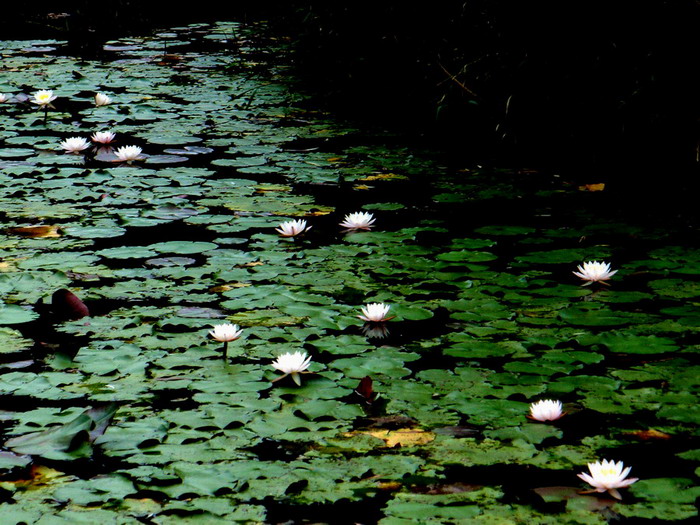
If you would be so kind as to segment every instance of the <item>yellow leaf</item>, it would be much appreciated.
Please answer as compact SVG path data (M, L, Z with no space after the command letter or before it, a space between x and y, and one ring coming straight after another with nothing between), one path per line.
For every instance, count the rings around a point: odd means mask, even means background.
M210 292L217 293L225 292L237 288L248 287L252 285L249 283L236 282L232 283L228 283L223 285L213 287L209 289Z
M4 261L0 261L0 272L5 272L14 271L16 268L13 263Z
M279 192L287 192L291 191L291 187L284 185L261 185L256 188L256 192L261 194Z
M640 430L636 431L626 432L626 434L631 435L641 440L647 441L648 440L669 440L672 436L663 432L653 429L649 429L647 430Z
M603 191L605 187L605 183L596 183L594 184L588 184L581 186L578 187L579 191L589 191L594 192L599 191Z
M385 174L371 175L358 180L367 181L381 180L402 179L409 179L406 176L393 173L387 173Z
M395 430L374 430L358 431L354 434L365 434L383 440L387 446L391 448L397 446L416 446L426 444L434 440L436 434L419 429L406 428ZM353 436L353 433L348 434Z
M369 190L370 188L370 186L364 185L356 185L352 187L356 190Z
M58 238L60 237L58 225L40 225L36 226L30 226L9 228L9 231L30 238Z
M68 476L62 472L45 466L37 465L33 465L27 478L28 479L7 480L0 482L0 486L9 490L16 488L30 489L45 485L64 482L74 478L72 476Z

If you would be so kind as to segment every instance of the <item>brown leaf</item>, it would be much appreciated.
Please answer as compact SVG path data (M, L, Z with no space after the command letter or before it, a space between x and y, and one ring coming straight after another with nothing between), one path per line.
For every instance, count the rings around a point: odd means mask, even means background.
M4 486L9 489L12 487L26 489L46 485L65 482L75 478L52 468L40 465L32 465L29 475L26 479L19 479L11 481L4 481L0 482L0 486Z
M397 179L408 179L408 176L392 173L387 173L383 174L370 175L357 180L364 181L388 180Z
M235 282L234 283L230 283L213 287L209 289L210 292L215 293L219 293L229 291L236 288L240 288L247 287L251 286L251 283Z
M644 441L653 440L667 440L672 438L672 436L663 432L652 429L644 430L626 432L625 434L633 436L639 439Z
M58 225L39 225L35 226L30 226L9 228L9 232L32 238L57 238L61 237Z
M358 386L355 390L356 393L363 398L366 403L371 404L377 398L377 394L373 390L373 383L371 377L367 376L362 378Z
M578 187L579 191L588 191L592 192L603 191L605 187L605 183L595 183L593 184L587 184Z

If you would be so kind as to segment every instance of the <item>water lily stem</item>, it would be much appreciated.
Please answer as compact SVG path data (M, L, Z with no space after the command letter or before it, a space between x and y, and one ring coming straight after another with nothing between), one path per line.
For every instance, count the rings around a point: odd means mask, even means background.
M228 353L228 341L225 341L223 345L223 357L224 361L227 361Z

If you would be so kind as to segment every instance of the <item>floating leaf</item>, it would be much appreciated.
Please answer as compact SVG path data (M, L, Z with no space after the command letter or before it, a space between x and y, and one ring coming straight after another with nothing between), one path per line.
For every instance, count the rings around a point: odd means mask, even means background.
M84 457L89 455L89 449L84 446L87 442L92 442L103 433L117 410L117 405L108 405L103 407L89 409L70 422L41 432L27 434L9 439L5 442L5 446L17 453L44 457L48 459L67 460L77 457Z
M4 305L0 304L0 325L10 325L26 323L35 319L39 316L35 312L28 308L17 306L19 305Z

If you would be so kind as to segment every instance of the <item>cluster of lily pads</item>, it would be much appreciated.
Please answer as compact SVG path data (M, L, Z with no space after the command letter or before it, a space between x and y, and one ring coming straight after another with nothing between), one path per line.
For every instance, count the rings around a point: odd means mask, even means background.
M601 462L588 463L589 474L580 472L577 476L592 486L593 490L584 492L607 492L616 499L621 499L621 495L617 489L626 487L636 482L639 478L626 478L631 471L631 467L624 468L622 460L618 462L605 460ZM594 261L588 261L578 266L577 270L572 273L584 281L583 287L597 282L604 285L618 270L611 270L610 263ZM545 399L531 403L529 418L542 422L553 421L558 419L565 415L562 403L556 400Z
M281 371L285 374L274 381L277 381L289 375L297 385L301 386L300 374L307 369L311 361L305 352L296 352L281 354L271 365L276 369ZM361 308L362 315L356 316L372 326L369 330L374 330L385 334L383 324L395 317L387 315L391 306L383 303L369 303ZM354 212L346 215L340 225L344 227L346 232L359 231L370 231L376 219L369 212ZM227 358L228 343L240 339L243 330L237 325L226 323L217 325L210 331L210 335L216 340L224 343L223 352L224 359ZM281 223L276 230L282 237L294 238L311 229L304 220L294 220Z
M577 476L592 486L593 490L584 492L607 492L616 499L622 499L618 489L626 487L636 482L639 478L626 478L632 467L625 468L622 461L617 462L605 460L588 464L589 474L580 472ZM272 367L284 373L272 382L276 382L289 375L297 385L301 386L300 374L305 373L311 362L311 357L304 352L282 353L272 362ZM370 303L361 308L362 314L357 316L368 323L362 328L366 335L371 334L375 335L385 333L384 323L394 317L387 316L391 306L382 303ZM596 283L607 285L607 281L618 271L611 269L610 263L594 261L582 262L573 273L583 281L583 287ZM561 401L545 399L531 403L528 418L541 422L554 421L565 415ZM370 231L375 221L373 214L366 212L356 212L347 215L340 224L348 232L363 230ZM216 341L224 342L223 355L226 360L228 343L241 338L242 330L238 325L228 324L215 325L210 334ZM294 238L312 229L305 220L292 220L281 223L276 230L281 237Z
M142 154L142 148L132 145L119 147L116 150L109 145L115 141L116 135L113 131L100 131L92 134L90 138L93 143L101 145L100 154L112 161L130 164L134 162L145 158ZM60 142L60 147L68 153L73 154L81 154L90 147L90 141L84 137L72 136ZM34 93L30 101L45 111L47 116L49 108L56 109L51 103L58 98L52 90L39 90ZM97 107L109 105L113 102L111 97L103 93L95 93L94 102ZM8 102L11 97L6 94L0 93L0 103Z
M292 83L282 86L290 71L267 63L257 47L252 62L267 64L252 73L227 42L251 32L239 25L174 29L155 40L138 38L105 46L106 61L82 60L27 43L5 42L0 92L21 92L36 84L37 63L65 98L70 112L37 112L8 108L0 160L1 233L0 302L0 392L18 407L0 414L4 449L0 451L0 514L9 522L217 522L277 523L293 513L295 521L334 522L340 508L357 522L408 525L412 523L482 523L600 524L613 517L676 520L696 515L693 470L697 464L694 344L700 321L695 304L700 293L692 242L663 224L645 229L598 206L606 195L578 190L567 180L492 168L454 172L433 148L382 134L367 142L367 130L320 112ZM160 144L186 160L150 155L144 165L118 166L99 153L46 155L56 138L89 133L108 128L154 152ZM85 298L93 318L51 323L52 335L39 329L50 293L64 287ZM119 105L88 109L85 101L101 90L118 93ZM629 278L611 291L602 286L614 273L606 262L620 259ZM381 228L338 237L335 231L374 220L369 211L381 216ZM611 501L624 485L634 483L624 506ZM610 494L612 498L583 497L584 484ZM212 330L223 343L202 340L203 325ZM396 314L400 322L371 322ZM570 286L574 276L587 286Z

